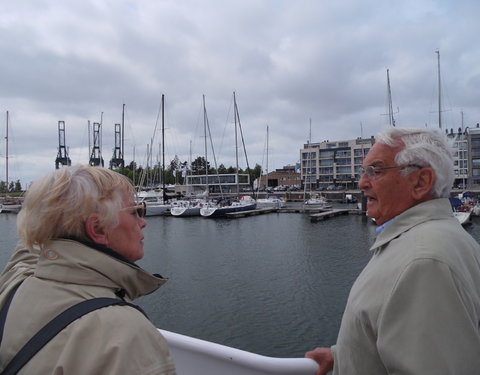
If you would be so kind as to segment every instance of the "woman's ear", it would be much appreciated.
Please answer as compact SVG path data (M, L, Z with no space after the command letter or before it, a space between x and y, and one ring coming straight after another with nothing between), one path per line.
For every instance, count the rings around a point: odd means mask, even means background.
M85 223L85 230L88 237L95 243L103 245L108 245L108 239L105 230L101 227L99 218L99 214L95 213L89 215Z

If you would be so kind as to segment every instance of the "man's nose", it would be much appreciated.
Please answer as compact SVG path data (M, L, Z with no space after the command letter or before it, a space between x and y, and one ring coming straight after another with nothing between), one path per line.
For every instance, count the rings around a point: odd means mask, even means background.
M367 188L369 186L370 182L370 180L366 174L363 174L360 178L358 182L358 185L359 189L363 190Z

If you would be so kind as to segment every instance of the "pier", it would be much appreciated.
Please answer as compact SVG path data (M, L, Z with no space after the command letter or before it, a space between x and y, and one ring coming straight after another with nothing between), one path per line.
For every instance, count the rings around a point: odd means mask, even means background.
M310 214L311 222L316 222L324 220L328 218L354 213L359 214L358 210L347 209L323 208L308 208L298 207L296 208L264 208L252 210L237 212L227 213L225 216L226 218L233 219L246 217L259 215L273 213L305 213Z
M349 214L351 210L347 209L332 209L330 210L313 214L310 215L311 222L316 222L324 220L328 218Z
M235 218L239 218L244 217L253 216L270 213L277 212L280 210L276 208L263 208L259 209L236 212L226 213L225 216L232 219Z

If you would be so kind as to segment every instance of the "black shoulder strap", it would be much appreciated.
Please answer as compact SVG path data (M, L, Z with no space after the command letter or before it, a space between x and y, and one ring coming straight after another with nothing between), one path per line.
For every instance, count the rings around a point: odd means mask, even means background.
M2 341L3 337L4 328L7 315L11 302L16 292L16 291L21 284L22 283L20 283L12 289L12 290L9 294L5 302L0 311L0 346Z
M83 301L69 308L58 315L48 323L27 342L23 347L8 364L0 375L6 375L15 374L46 344L61 331L71 323L82 316L94 310L113 305L128 305L137 309L146 315L140 307L122 300L111 298L96 298Z

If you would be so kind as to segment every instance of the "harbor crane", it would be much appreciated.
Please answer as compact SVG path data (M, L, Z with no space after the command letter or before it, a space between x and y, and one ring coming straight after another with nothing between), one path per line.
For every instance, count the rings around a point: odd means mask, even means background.
M59 145L57 157L55 161L55 168L58 169L62 166L71 166L71 160L69 156L68 155L68 151L66 147L65 140L65 122L63 121L58 121L58 127Z
M96 122L94 123L93 124L93 146L91 149L89 163L90 166L99 166L103 167L104 165L104 161L101 154L101 124Z
M124 116L125 104L123 104L122 117L122 124L115 124L115 145L112 158L110 161L110 169L120 168L124 168L125 164L124 157Z

